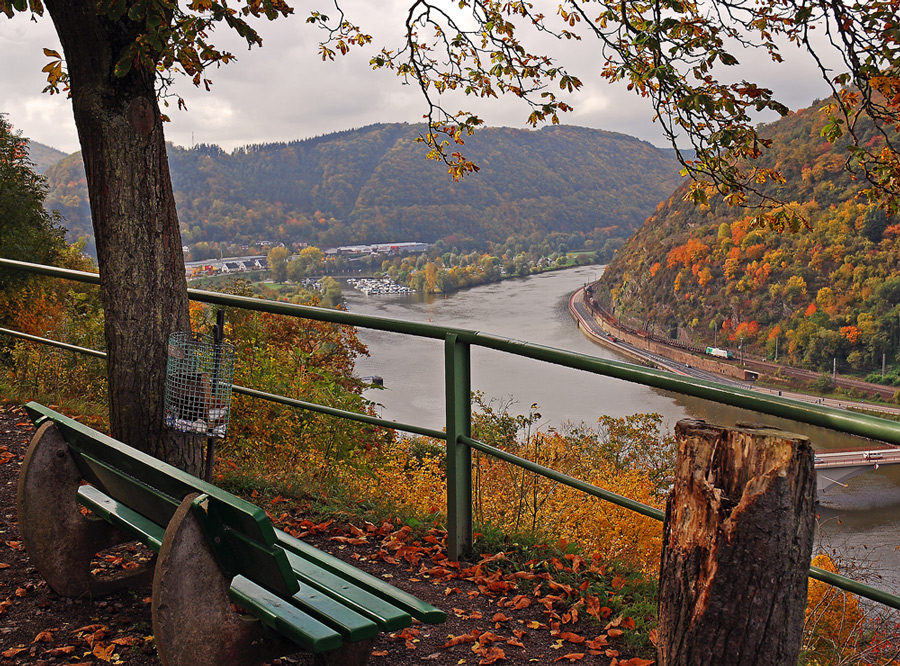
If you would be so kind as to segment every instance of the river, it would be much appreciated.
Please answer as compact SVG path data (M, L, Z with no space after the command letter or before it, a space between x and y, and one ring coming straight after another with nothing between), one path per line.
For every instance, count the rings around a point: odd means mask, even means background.
M665 427L671 428L678 419L690 416L728 426L740 421L764 422L809 436L817 450L865 446L867 442L805 425L653 389L635 384L475 347L472 352L472 386L498 402L513 402L510 412L524 413L536 402L543 427L557 427L567 421L594 425L599 415L623 416L638 412L661 413ZM504 281L446 295L419 295L367 296L343 284L346 305L351 312L471 329L614 360L629 360L589 340L579 331L567 309L568 298L577 288L600 277L602 267L589 266ZM900 465L890 466L851 479L847 487L828 493L818 506L820 536L825 546L865 566L872 584L900 595ZM357 374L382 376L386 389L368 392L367 397L379 403L382 417L441 430L444 426L443 351L441 342L361 329L360 337L369 347L370 357L357 362Z

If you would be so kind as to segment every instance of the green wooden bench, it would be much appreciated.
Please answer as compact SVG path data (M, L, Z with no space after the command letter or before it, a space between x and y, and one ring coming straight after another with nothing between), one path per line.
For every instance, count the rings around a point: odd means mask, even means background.
M25 405L37 429L21 471L18 490L19 523L23 541L32 561L54 591L64 596L101 595L152 577L153 582L152 611L155 641L163 666L239 666L257 664L300 649L314 653L319 664L364 664L380 631L398 631L414 622L437 623L445 621L446 613L275 528L262 509L37 403ZM91 558L101 550L131 540L140 540L157 553L154 563L140 571L102 577L91 574ZM231 607L232 601L247 613L238 615ZM91 509L86 517L80 507Z

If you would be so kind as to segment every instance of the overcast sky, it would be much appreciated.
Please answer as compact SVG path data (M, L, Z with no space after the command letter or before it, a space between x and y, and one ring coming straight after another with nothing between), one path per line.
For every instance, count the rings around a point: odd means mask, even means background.
M310 5L296 5L295 16L260 25L264 46L250 51L233 40L229 42L238 61L211 72L212 92L199 91L183 81L178 87L188 104L187 113L172 106L166 111L173 121L166 126L167 139L175 144L214 143L228 150L241 145L302 139L379 122L420 122L426 110L421 93L414 86L404 86L391 72L371 70L367 62L377 47L398 45L408 0L346 0L347 15L374 36L374 47L324 64L316 54L320 31L304 22ZM26 137L70 153L79 149L69 100L62 96L41 93L45 83L43 47L60 50L50 19L45 16L33 22L24 14L11 19L0 13L0 110ZM661 146L665 144L658 124L653 123L649 104L619 86L611 86L599 77L599 48L588 40L577 46L545 41L546 51L584 81L586 87L570 100L576 111L562 115L561 122L629 134ZM803 108L828 92L808 58L796 51L789 51L785 63L776 67L756 55L748 55L745 74L774 89L792 109ZM502 99L477 108L489 126L524 127L529 111L518 99ZM227 29L220 30L218 43L225 43ZM468 109L472 102L461 102Z

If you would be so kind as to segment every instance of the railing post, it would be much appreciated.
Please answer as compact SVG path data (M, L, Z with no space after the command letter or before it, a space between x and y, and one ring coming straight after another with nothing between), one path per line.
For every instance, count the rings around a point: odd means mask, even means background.
M460 436L471 437L471 380L470 345L459 341L456 333L448 333L445 339L445 382L447 446L446 450L448 554L451 560L457 560L472 551L472 460L471 449L460 441Z

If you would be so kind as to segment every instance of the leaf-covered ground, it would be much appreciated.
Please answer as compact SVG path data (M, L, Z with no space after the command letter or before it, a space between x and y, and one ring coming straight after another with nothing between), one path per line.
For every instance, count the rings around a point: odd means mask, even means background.
M482 558L477 562L452 563L446 558L443 543L446 534L436 529L415 538L410 528L389 522L354 525L337 521L311 522L292 504L277 498L266 507L281 527L447 611L448 621L441 625L415 625L395 634L381 635L369 664L399 666L418 664L450 665L575 663L608 666L648 666L654 663L647 655L634 656L634 634L645 621L615 613L606 605L628 587L625 580L605 571L598 563L571 556L535 560L515 571L502 553ZM0 407L0 666L42 666L76 664L127 664L135 666L158 666L152 635L149 586L100 599L65 599L51 592L31 564L20 541L16 519L16 488L18 472L33 430L22 410ZM142 549L131 546L98 557L96 567L131 567L144 557ZM272 665L312 663L309 655L301 653L278 660Z

